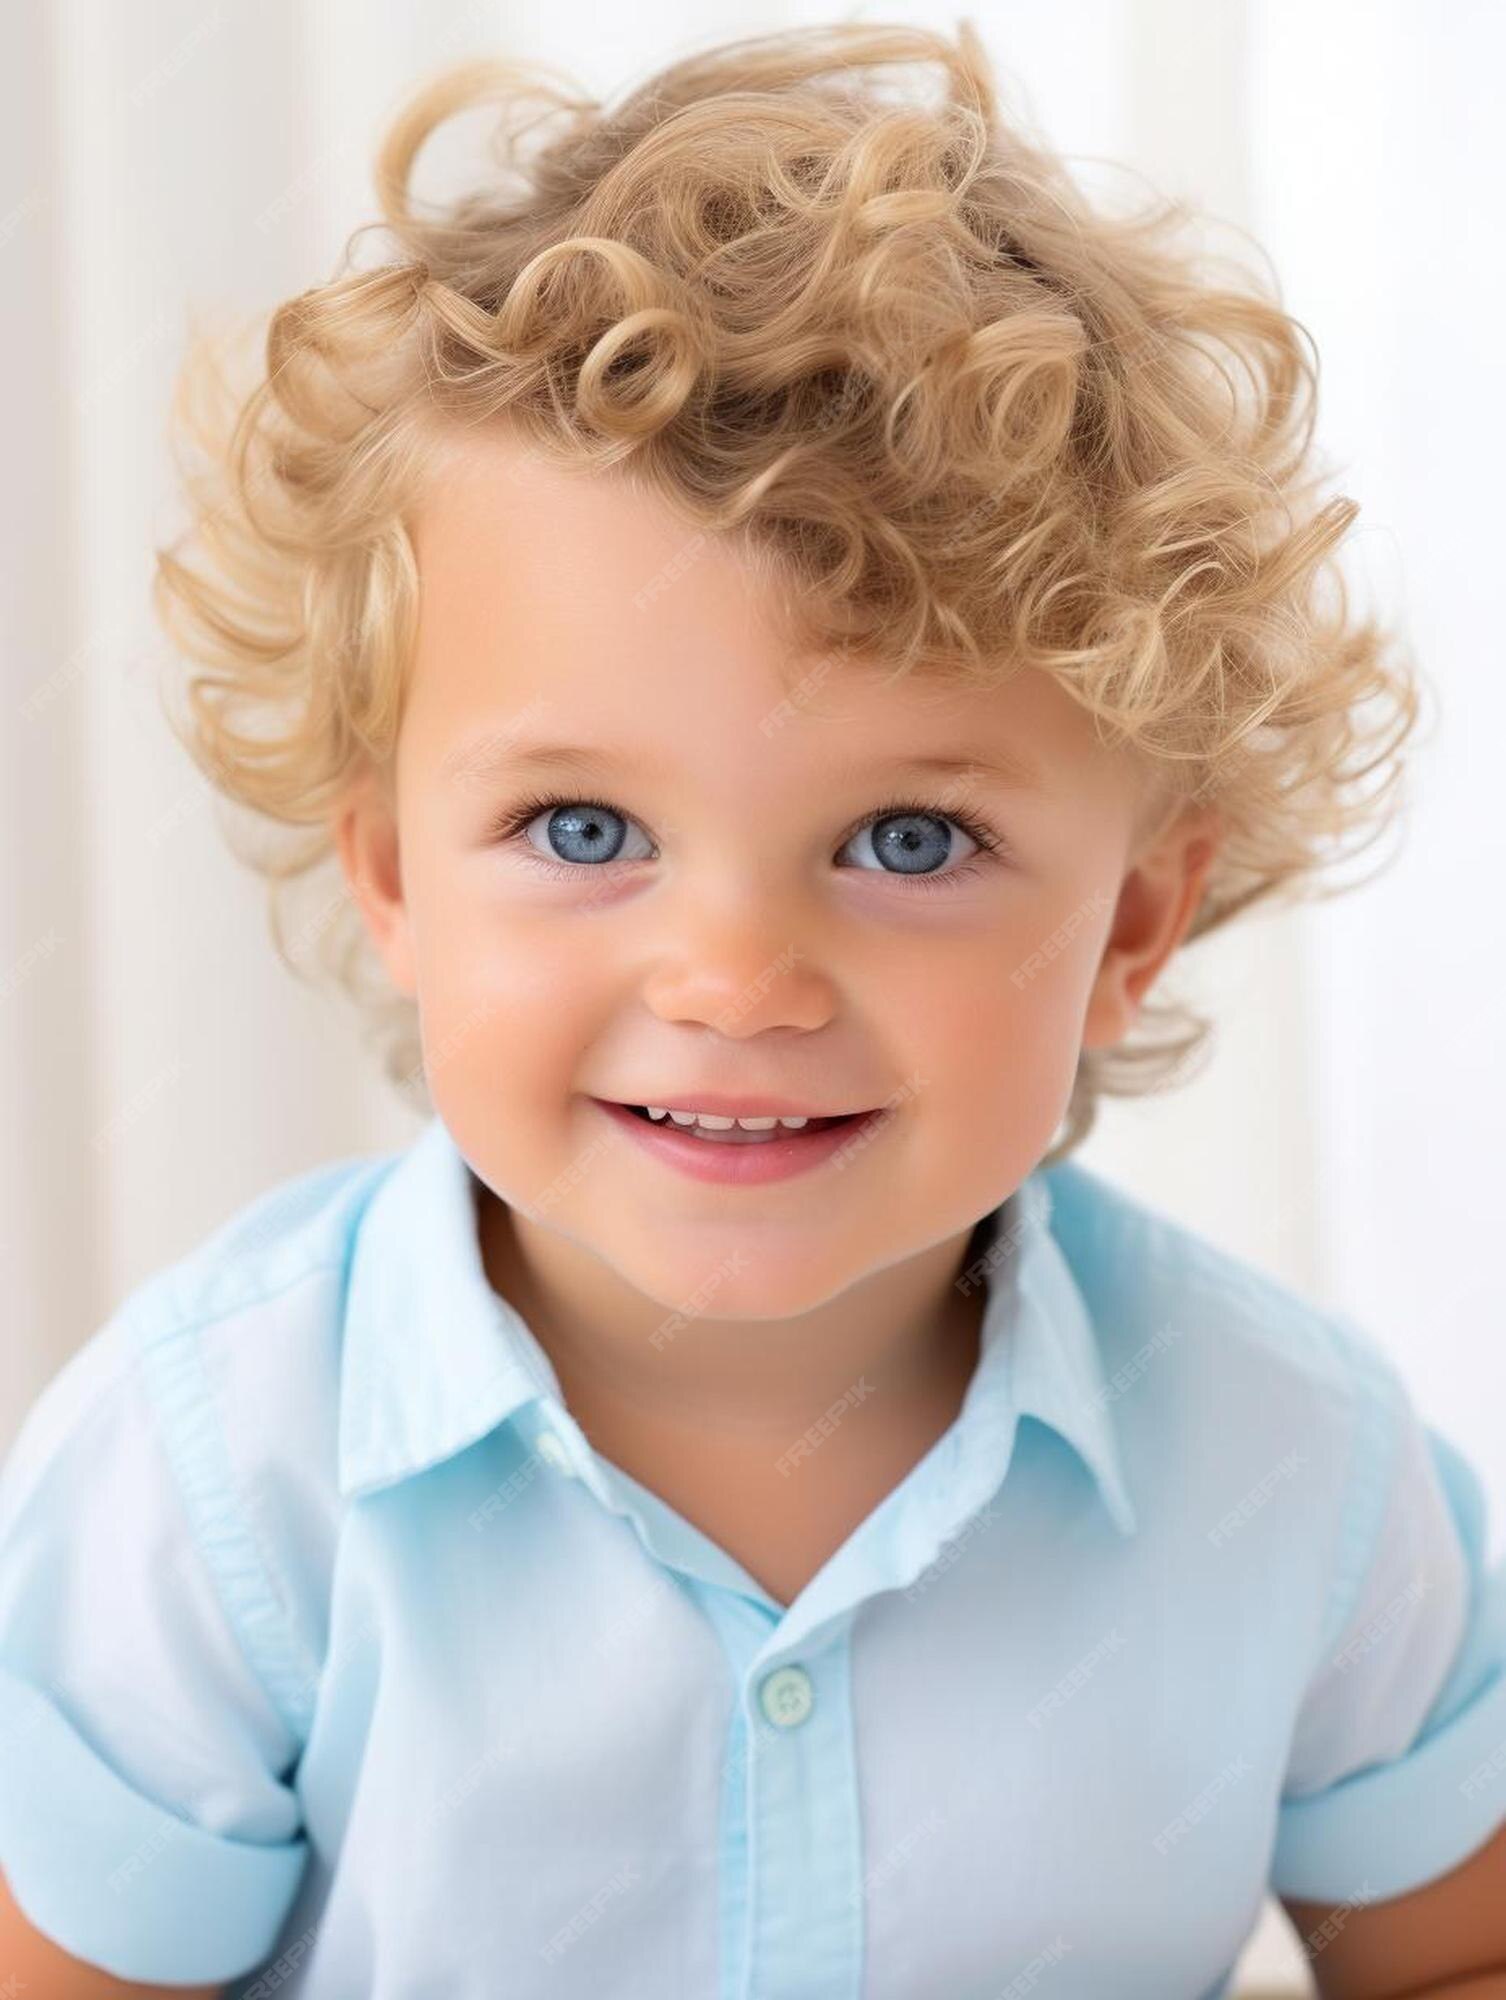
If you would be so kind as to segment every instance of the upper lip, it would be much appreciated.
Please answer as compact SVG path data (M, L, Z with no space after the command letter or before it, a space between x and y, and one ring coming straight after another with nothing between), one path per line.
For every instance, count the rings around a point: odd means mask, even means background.
M849 1110L815 1108L781 1096L737 1096L709 1091L690 1095L656 1095L609 1101L660 1108L671 1111L704 1111L712 1114L736 1117L754 1117L762 1115L822 1117L853 1115Z

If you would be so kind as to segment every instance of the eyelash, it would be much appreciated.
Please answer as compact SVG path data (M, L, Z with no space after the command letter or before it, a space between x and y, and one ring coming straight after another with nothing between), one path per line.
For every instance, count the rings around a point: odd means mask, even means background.
M844 847L861 831L885 818L914 814L949 820L963 829L987 854L1007 859L1008 847L989 827L961 812L944 812L932 803L919 800L900 800L870 814L853 826L839 844ZM492 830L491 838L500 842L519 840L529 824L542 813L568 804L628 817L603 801L566 793L539 793L514 806ZM894 879L907 880L930 890L968 878L985 865L975 855L944 874L895 875ZM595 871L583 865L552 862L524 843L530 864L557 878L577 877Z

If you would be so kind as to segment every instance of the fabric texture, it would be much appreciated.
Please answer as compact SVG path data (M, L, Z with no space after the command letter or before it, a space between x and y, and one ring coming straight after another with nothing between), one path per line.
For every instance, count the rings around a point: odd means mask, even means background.
M400 1152L337 1161L274 1188L129 1296L42 1391L0 1475L0 1864L29 1920L64 1947L120 1976L331 2000L681 1994L715 2000L993 2000L1046 1979L1058 2000L1216 2000L1267 1893L1344 1902L1399 1895L1457 1866L1506 1819L1506 1568L1489 1563L1479 1477L1419 1415L1374 1340L1071 1161L1032 1174L976 1233L960 1284L987 1290L980 1356L959 1417L786 1607L661 1497L590 1447L531 1328L485 1279L471 1170L438 1116ZM792 1509L821 1414L786 1455Z

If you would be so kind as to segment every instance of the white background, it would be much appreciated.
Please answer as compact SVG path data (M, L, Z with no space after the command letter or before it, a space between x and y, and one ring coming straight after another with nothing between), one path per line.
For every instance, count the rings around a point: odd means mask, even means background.
M819 6L588 7L560 0L546 10L425 0L60 1L7 9L0 29L0 239L5 469L0 491L0 1445L41 1385L127 1289L274 1181L323 1159L402 1144L414 1129L357 1045L347 1013L293 983L271 954L260 887L224 851L212 802L158 712L165 651L146 597L154 546L180 525L164 441L167 398L189 323L257 311L327 275L349 230L376 213L367 178L377 132L415 75L472 52L540 57L605 96L694 47L829 15ZM1402 618L1436 694L1400 834L1360 864L1365 886L1312 909L1257 919L1193 949L1178 976L1221 1020L1212 1061L1182 1092L1133 1107L1111 1104L1082 1158L1227 1246L1370 1325L1397 1357L1423 1410L1472 1455L1490 1489L1495 1550L1506 1518L1500 1141L1506 1081L1498 1050L1506 957L1499 763L1506 740L1506 694L1495 615L1502 562L1502 169L1496 82L1506 64L1506 14L1482 0L1021 0L975 8L1007 104L1022 106L1089 183L1125 196L1134 174L1207 210L1216 251L1272 258L1285 304L1313 334L1321 363L1320 436L1338 488L1363 502L1345 565L1355 591ZM1302 1991L1297 1957L1274 1911L1246 1955L1246 1975ZM915 4L842 17L955 27L953 9Z

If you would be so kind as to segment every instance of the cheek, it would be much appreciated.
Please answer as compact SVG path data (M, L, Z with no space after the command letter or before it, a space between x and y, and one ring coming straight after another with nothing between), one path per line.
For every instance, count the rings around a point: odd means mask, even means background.
M528 922L503 909L471 856L435 869L430 879L412 885L419 994L426 1062L449 1071L448 1093L472 1092L494 1107L535 1096L557 1098L568 1087L580 1049L590 1038L590 1014L599 981L593 976L590 928Z
M985 942L974 941L965 954L945 954L935 959L907 1004L918 1060L963 1126L981 1133L1038 1135L1045 1146L1069 1097L1080 1053L1085 1012L1100 943L1101 918L1073 923L1054 902L1050 907L1020 908Z

